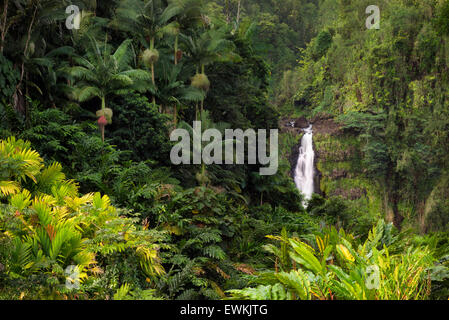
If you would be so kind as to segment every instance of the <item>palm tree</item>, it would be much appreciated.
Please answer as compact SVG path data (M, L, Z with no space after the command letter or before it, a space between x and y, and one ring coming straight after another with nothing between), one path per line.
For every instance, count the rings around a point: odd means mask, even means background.
M29 120L28 99L24 98L29 95L29 87L36 87L34 83L30 81L29 70L30 59L34 59L34 54L40 51L45 51L47 46L46 35L50 34L54 35L65 22L66 17L65 12L66 7L71 4L77 5L81 7L87 7L86 3L91 2L90 0L4 0L0 6L0 53L6 52L13 57L17 57L17 61L19 61L20 77L14 92L14 109L24 112L27 120ZM10 32L15 34L9 43L6 43ZM24 41L16 41L17 37L23 37ZM43 75L44 78L52 75Z
M236 143L236 139L231 139L220 141L214 140L212 143L203 141L197 141L191 137L202 135L206 130L211 129L215 129L219 131L223 136L225 131L225 130L230 128L230 124L223 122L214 123L211 119L207 110L201 114L201 128L193 127L184 121L180 122L179 127L188 131L190 135L193 152L201 155L203 160L206 155L202 155L202 151L206 146L218 146L219 143L221 147L225 147L228 145L233 145ZM200 168L200 171L196 173L196 177L198 184L202 186L206 186L210 181L209 172L207 171L205 162L203 161Z
M225 39L223 30L210 29L194 36L182 37L191 61L196 65L196 73L191 80L191 85L196 88L201 89L206 94L210 87L210 82L205 72L205 67L210 64L217 61L238 61L239 56L232 52L234 45L232 41ZM201 113L203 113L204 107L204 98L201 101Z
M20 77L15 89L14 96L14 108L17 110L25 110L25 115L28 120L28 104L25 98L28 94L29 76L27 69L25 67L27 60L31 58L36 50L36 46L43 45L43 30L48 27L50 21L54 27L59 19L58 15L64 8L64 1L52 0L46 0L36 1L30 0L14 1L4 0L1 6L0 15L0 54L5 50L10 52L11 56L17 56L20 61ZM6 46L7 36L10 31L24 36L24 44L11 42Z
M183 64L172 65L164 62L161 66L161 80L158 87L150 90L158 99L160 105L164 108L171 105L173 109L173 120L175 127L177 123L177 111L179 106L192 102L196 102L200 101L204 98L204 94L201 90L188 86L180 79L183 68Z
M50 51L41 57L34 57L26 60L26 68L30 73L38 76L42 81L42 86L40 87L36 83L29 81L29 85L33 86L42 95L44 94L42 88L47 95L52 108L56 108L56 102L61 103L66 102L62 100L57 100L58 94L62 92L68 94L72 93L72 88L65 83L57 80L63 75L60 69L60 65L67 65L66 59L61 59L61 56L66 56L70 57L74 55L75 51L74 48L67 46L62 47Z
M181 33L181 30L187 30L194 27L198 25L201 20L203 12L203 0L169 0L169 5L179 8L179 12L174 18L175 22L177 23L178 27L175 34L174 47L174 64L177 65L182 54L182 51L179 50L179 37Z
M149 81L150 75L146 71L138 69L132 69L130 65L133 60L133 50L131 50L131 39L126 39L113 54L111 48L106 42L102 47L94 38L89 37L91 46L87 51L86 57L76 57L72 60L79 65L72 67L66 67L62 69L66 74L75 79L79 80L75 88L74 95L79 102L84 102L96 97L101 100L101 109L97 111L97 115L103 122L105 118L110 125L112 119L112 110L106 107L106 100L108 96L125 94L135 90L142 92L146 91L147 87L144 81ZM104 124L99 123L102 130L102 135L104 135Z
M165 35L169 34L176 35L179 31L179 25L175 22L170 20L180 12L181 8L174 5L165 6L165 1L159 0L121 0L116 11L116 18L111 22L111 26L123 31L128 32L138 39L141 45L146 49L142 52L141 57L145 65L151 69L152 80L153 86L156 86L155 77L155 65L159 59L159 52L156 48L156 41L161 39ZM155 105L155 98L153 95L153 102Z

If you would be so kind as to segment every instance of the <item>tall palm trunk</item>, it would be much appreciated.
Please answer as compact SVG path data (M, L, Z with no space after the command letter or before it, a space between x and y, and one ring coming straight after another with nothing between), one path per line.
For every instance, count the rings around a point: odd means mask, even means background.
M205 98L202 98L201 101L201 119L203 118L204 104L204 102ZM205 74L205 66L206 65L202 64L201 69L202 74Z
M152 82L154 87L156 88L155 77L155 69L154 62L151 62L151 66ZM152 50L154 49L154 45L155 39L153 36L150 41L150 50ZM155 106L156 104L155 95L153 95L152 100L153 105ZM160 114L162 112L161 107L162 106L159 106L159 110Z
M152 80L153 85L155 86L155 69L153 61L151 64Z
M103 126L101 126L101 131L102 141L104 144L105 136L105 127Z
M7 24L8 9L9 1L7 0L4 3L3 13L1 30L0 41L0 54L4 53L3 52L4 44L7 32L7 27L6 22Z
M178 63L178 41L179 35L177 34L175 39L174 52L174 64L177 65Z
M203 161L201 168L201 173L203 181L201 183L202 186L206 186L206 182L204 181L206 181L205 176L206 170L206 166L204 162Z
M198 121L198 108L199 110L198 102L196 102L195 107L195 121ZM196 73L199 73L199 67L197 64L196 69Z
M196 102L195 113L195 121L198 121L198 102Z
M241 6L241 0L238 0L238 7L237 11L236 24L236 28L238 28L240 20Z
M154 86L155 87L156 87L155 80L155 69L153 61L151 64L152 80L152 82ZM156 104L155 95L153 94L152 98L152 102L155 107ZM162 106L159 106L159 110L160 114L162 112L161 107Z
M26 74L26 92L28 89L27 85L28 86L27 82L28 78L28 73L25 74L25 63L25 59L28 58L28 52L29 44L31 40L31 35L33 28L38 9L36 6L30 24L28 28L27 37L23 54L24 59L22 63L21 68L20 78L17 85L16 86L15 90L15 94L19 94L23 95L21 90L24 77ZM27 115L28 113L28 100L25 100L25 111L27 123L29 119Z
M105 126L100 126L102 138L103 143L105 139ZM105 98L104 95L101 99L102 104L101 107L102 110L105 110L106 106Z
M177 106L175 103L174 108L174 115L173 117L174 125L176 128L177 122Z

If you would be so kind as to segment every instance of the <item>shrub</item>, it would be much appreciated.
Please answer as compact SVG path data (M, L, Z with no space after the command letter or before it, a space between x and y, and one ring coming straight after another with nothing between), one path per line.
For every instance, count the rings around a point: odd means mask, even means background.
M61 166L57 162L45 167L39 154L31 149L28 142L11 138L5 141L0 140L0 162L2 170L0 174L0 241L5 245L0 247L1 264L4 270L2 276L6 278L6 286L0 290L11 291L15 287L22 287L27 280L35 284L22 293L24 297L41 299L71 297L75 294L88 295L89 289L104 273L104 261L115 255L121 255L124 264L131 263L132 269L139 270L140 276L151 282L164 273L159 254L159 249L164 247L165 233L147 229L137 224L137 220L124 217L125 212L112 206L108 196L97 193L80 196L78 192L78 186L73 180L67 180ZM81 285L73 290L66 286L68 266L78 275ZM117 283L108 287L112 290L121 283ZM127 275L121 274L119 278Z
M330 229L322 236L311 237L312 241L307 243L295 237L288 237L286 230L279 236L268 236L272 239L279 242L281 246L267 245L266 249L276 257L275 271L263 272L254 277L254 282L260 286L247 288L240 290L228 290L233 299L276 300L325 300L372 300L377 299L388 300L424 299L430 295L429 270L434 260L427 247L410 247L404 252L400 254L391 254L387 245L381 246L387 230L384 222L380 221L371 231L367 240L359 244L353 236L342 231L337 232L336 229Z
M167 126L169 119L167 115L160 114L156 106L149 102L147 98L137 94L130 94L111 103L111 107L114 111L114 122L109 127L110 143L115 145L121 150L129 150L128 156L130 160L139 161L145 161L149 159L156 160L161 163L168 164L170 157L171 144Z

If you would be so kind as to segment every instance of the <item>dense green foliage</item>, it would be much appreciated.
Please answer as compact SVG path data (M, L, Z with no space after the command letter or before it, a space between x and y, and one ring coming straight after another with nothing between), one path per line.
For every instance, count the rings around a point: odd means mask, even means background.
M348 1L333 3L334 18L324 24L323 29L305 50L301 66L297 69L299 89L295 98L301 106L303 111L314 115L329 114L341 123L347 135L358 137L364 174L359 174L373 180L372 184L377 198L385 199L383 206L385 211L392 210L396 227L407 225L418 227L420 231L435 230L437 224L444 229L446 222L441 220L441 205L447 198L440 193L447 189L447 160L448 105L446 85L447 53L447 41L444 18L448 5L446 1L385 1L378 3L381 10L381 28L369 30L364 28L364 9L370 4L366 1ZM358 13L358 19L354 19L354 12Z

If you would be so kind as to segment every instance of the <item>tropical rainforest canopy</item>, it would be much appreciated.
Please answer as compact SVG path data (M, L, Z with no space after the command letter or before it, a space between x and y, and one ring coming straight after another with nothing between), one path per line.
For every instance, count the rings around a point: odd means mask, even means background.
M0 299L153 300L247 299L252 300L447 300L449 296L449 0L91 0L1 0L0 5ZM169 157L175 144L169 136L177 127L194 132L193 121L201 121L202 130L215 129L222 133L227 129L279 129L279 168L275 175L260 175L261 164L173 164ZM313 124L314 194L307 198L294 182L305 129ZM374 29L368 26L370 4L378 7L380 16ZM207 144L193 141L194 149Z

